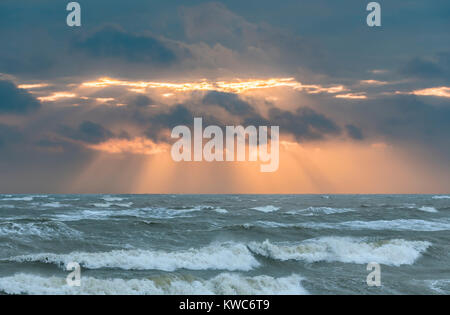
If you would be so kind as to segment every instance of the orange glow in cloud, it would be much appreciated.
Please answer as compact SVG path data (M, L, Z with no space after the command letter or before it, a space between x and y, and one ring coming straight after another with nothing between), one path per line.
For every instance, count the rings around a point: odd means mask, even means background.
M113 98L96 98L95 100L100 103L105 103L113 101L115 101L115 99Z
M279 78L247 80L225 81L209 82L205 80L197 82L176 83L143 81L128 81L109 78L101 78L95 81L86 82L82 83L81 87L100 88L115 86L120 86L127 87L131 90L136 91L143 92L148 88L156 88L167 89L176 92L205 91L215 91L240 94L250 90L275 88L280 87L287 87L292 89L305 91L310 94L325 93L335 94L345 91L345 87L341 85L326 87L319 85L305 85L297 81L293 78Z
M136 154L145 155L151 155L166 152L168 145L164 144L156 144L152 141L141 137L138 137L131 140L125 139L111 139L105 142L98 144L92 145L88 145L89 148L95 150L113 154L124 153Z
M351 99L367 99L367 96L363 94L359 93L357 94L353 93L349 93L347 94L343 94L335 95L336 98Z
M47 87L50 85L48 84L42 83L40 84L24 84L18 85L18 88L23 89L37 89Z
M389 83L385 81L371 80L362 80L361 79L360 84L366 85L370 85L379 86L388 84Z
M396 94L410 94L420 96L432 96L450 98L450 87L449 87L441 86L443 87L426 88L428 89L417 90L407 93L405 93L397 91Z
M63 92L56 92L52 94L51 95L42 97L38 97L37 99L43 102L52 102L62 98L73 98L77 96L77 95L73 93Z

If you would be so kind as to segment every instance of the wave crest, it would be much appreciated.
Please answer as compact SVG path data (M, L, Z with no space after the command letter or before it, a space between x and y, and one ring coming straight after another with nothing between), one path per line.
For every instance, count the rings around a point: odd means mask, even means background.
M174 271L178 269L201 270L213 269L211 270L248 271L259 266L259 263L244 244L223 243L221 244L213 244L202 248L185 250L174 252L143 250L117 250L109 252L94 253L78 252L67 254L36 254L13 257L8 259L9 261L22 262L38 262L55 264L61 267L65 267L69 262L76 262L88 269L114 268L126 270L151 270Z
M242 295L307 294L306 290L301 286L302 277L295 275L278 278L263 276L247 277L235 274L223 273L211 279L207 280L184 276L167 276L150 279L134 279L130 280L118 279L99 279L88 277L82 277L81 287L68 287L64 278L51 277L47 278L29 274L18 274L8 277L0 278L0 292L8 294L27 294L38 295L47 294L62 295L66 294L99 295L145 295L226 295Z
M267 240L262 243L253 243L249 244L249 249L256 254L277 260L284 261L290 260L305 261L311 263L324 261L327 262L338 262L363 264L371 262L376 262L381 264L397 266L404 265L412 265L431 244L429 242L415 241L408 241L401 239L377 242L366 242L360 239L337 237L324 237L322 238L308 240L296 245L277 245L272 243Z

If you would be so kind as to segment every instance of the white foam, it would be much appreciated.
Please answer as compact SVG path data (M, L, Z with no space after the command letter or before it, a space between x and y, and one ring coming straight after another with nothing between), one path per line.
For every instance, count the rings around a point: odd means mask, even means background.
M225 214L229 212L225 209L221 208L215 208L214 211L218 213Z
M338 214L350 212L354 212L355 210L354 209L346 208L341 208L321 207L307 207L309 208L298 210L294 210L288 211L285 213L295 215L297 214L309 216L320 215L326 214L324 215Z
M262 243L253 243L249 244L250 250L255 253L266 257L281 261L292 260L305 261L310 263L323 261L328 262L338 262L363 264L371 262L376 262L381 264L397 266L404 265L412 265L431 244L427 242L417 241L408 241L401 239L377 242L368 242L362 239L339 237L323 237L321 238L308 240L295 245L289 244L273 244L267 240Z
M102 197L103 200L109 202L122 201L126 198L117 197L113 197L108 195L109 196L106 196Z
M0 279L0 291L9 294L54 295L72 295L76 294L87 295L199 295L265 295L288 294L295 295L308 293L301 285L302 277L295 275L278 278L262 275L264 276L247 277L235 274L223 273L211 279L207 280L185 276L168 276L150 279L134 279L130 280L118 279L99 279L88 277L81 278L81 287L69 287L64 278L52 277L48 278L30 274L18 274Z
M40 205L43 207L54 208L58 208L70 206L66 204L62 204L59 202L50 202L52 203L47 203Z
M250 209L262 212L267 213L268 213L272 212L277 211L281 208L270 205L267 205L269 206L255 207Z
M73 238L82 236L80 232L72 229L63 223L61 222L50 222L28 223L2 222L0 225L0 235L9 237L36 236L45 239L57 239L63 236L65 236Z
M76 252L68 254L37 254L13 257L7 260L18 262L39 262L55 264L62 267L66 266L70 262L77 262L87 269L114 268L126 270L153 270L174 271L178 269L203 270L209 270L248 271L260 265L245 245L234 243L222 243L220 244L212 244L206 247L173 252L144 250L117 250L109 252L90 253L82 252Z
M425 283L427 284L429 288L438 294L447 295L450 293L450 279L440 279L438 280L426 280Z
M192 209L178 210L163 208L147 208L125 209L121 210L117 209L109 209L105 206L98 209L66 212L62 214L53 214L46 217L62 221L96 220L109 220L113 217L118 216L128 216L145 219L153 218L156 219L167 219L183 217L190 217L191 212L199 211L201 209ZM219 212L226 213L221 210L220 209Z
M12 197L0 199L3 201L33 201L34 197L32 196L28 196L24 197Z
M430 221L411 219L399 219L395 220L388 220L366 221L350 221L338 223L317 223L295 224L285 225L285 227L298 227L318 229L333 229L366 230L378 230L407 231L419 231L426 232L445 231L450 230L450 222L447 220L438 220Z
M435 195L437 196L433 196L432 199L450 199L450 196L440 195Z
M439 211L436 208L427 206L423 206L419 208L418 209L418 210L431 213L436 213Z
M108 202L106 203L95 203L91 204L95 207L100 208L109 208L114 206L119 207L124 207L128 208L132 206L133 204L133 202L123 203L118 203Z

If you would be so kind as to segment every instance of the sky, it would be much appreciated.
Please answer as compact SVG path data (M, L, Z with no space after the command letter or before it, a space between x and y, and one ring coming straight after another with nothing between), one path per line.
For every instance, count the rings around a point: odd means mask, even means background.
M34 0L1 0L0 8L0 193L371 193L450 193L450 5L449 1L380 1L382 27L367 27L367 1L286 0L170 1L114 0L80 1L82 27L69 27L66 23L68 1ZM178 125L192 125L194 117L202 117L206 125L280 126L280 163L277 172L263 174L256 162L174 162L171 157L171 129Z

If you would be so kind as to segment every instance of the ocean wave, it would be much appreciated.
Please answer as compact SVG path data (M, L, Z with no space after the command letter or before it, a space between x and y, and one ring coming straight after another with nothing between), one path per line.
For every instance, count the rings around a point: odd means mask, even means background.
M115 268L126 270L151 270L174 271L178 269L201 270L209 270L248 271L259 266L259 262L254 257L245 245L236 243L222 243L220 244L212 244L206 247L195 249L196 248L174 252L143 250L117 250L109 252L90 253L82 252L76 252L68 254L36 254L13 257L8 259L8 261L21 262L38 262L54 264L64 268L69 262L77 262L87 269Z
M40 205L40 206L50 208L59 208L71 206L67 204L63 204L59 202L52 202L50 203L45 203Z
M281 208L275 206L269 205L268 206L264 206L251 208L253 210L259 211L261 212L268 213L276 211L277 211Z
M176 210L164 208L145 208L125 209L121 210L117 209L108 209L105 207L101 207L98 209L94 209L77 211L65 212L67 213L49 215L48 217L52 219L63 221L97 220L108 220L120 217L131 217L145 219L167 219L185 217L190 217L191 212L199 211L199 209Z
M105 202L107 203L95 203L91 204L95 207L100 208L122 207L130 208L133 204L133 202L123 203Z
M57 239L63 237L63 236L72 238L81 236L81 232L72 229L63 223L61 222L53 222L51 221L47 222L24 223L12 222L0 222L0 236L12 237L35 236L45 239Z
M432 199L450 199L450 196L442 195L435 195L437 196L433 196Z
M430 242L416 241L407 241L402 239L374 242L368 242L362 239L339 237L323 237L321 238L308 240L295 245L289 244L273 244L267 240L262 243L258 243L254 242L249 245L249 249L256 254L280 261L292 260L305 261L311 263L324 261L327 262L338 262L363 264L371 262L376 262L381 264L397 266L404 265L412 265L431 244Z
M425 282L430 289L438 294L447 295L450 293L450 279L441 279L437 280L426 280Z
M0 201L32 201L36 198L48 198L48 195L3 195L4 198L0 199Z
M33 201L34 197L30 196L25 196L27 197L11 197L0 199L0 201Z
M212 210L214 211L221 214L226 214L229 212L225 209L221 208L216 208Z
M435 213L439 212L438 211L436 208L428 206L423 206L419 208L417 208L417 209L424 212Z
M0 208L7 209L12 209L16 207L14 205L6 204L0 204Z
M87 295L208 295L265 295L288 294L295 295L308 293L301 285L302 277L297 275L277 278L264 275L251 277L247 277L237 274L223 273L211 279L207 280L186 276L166 276L147 279L134 279L130 280L118 279L99 279L88 277L82 278L80 287L69 287L63 277L45 277L29 274L17 274L12 276L0 278L0 292L8 294L53 295L72 295L76 294Z
M103 201L112 202L122 201L128 198L116 197L115 197L107 195L107 196L102 197L101 199L105 200Z
M355 210L354 209L346 208L341 208L321 207L309 207L305 209L287 211L286 213L289 214L295 215L297 214L309 216L320 215L326 214L324 215L338 214L350 212L354 212Z
M415 231L428 232L445 231L450 230L450 222L446 220L439 220L429 221L413 219L399 219L395 220L388 220L366 221L350 221L338 223L317 223L295 224L291 224L290 227L297 227L317 229L339 229L362 230L378 230L407 231Z

